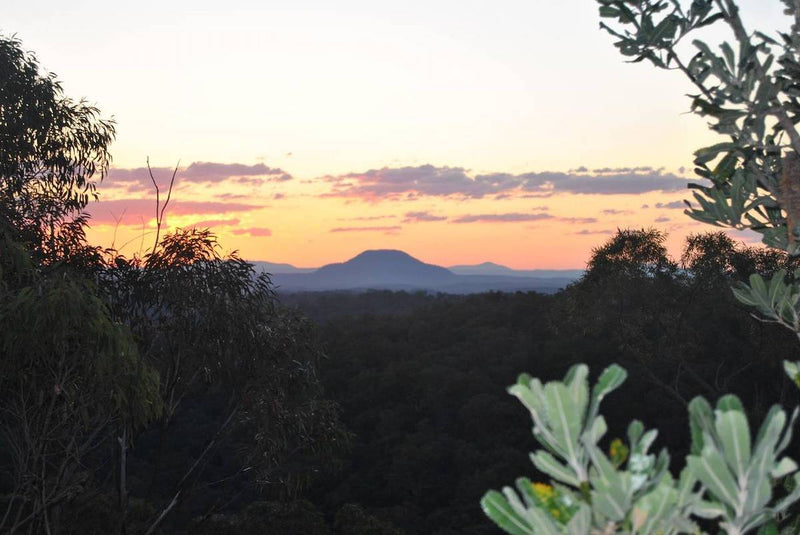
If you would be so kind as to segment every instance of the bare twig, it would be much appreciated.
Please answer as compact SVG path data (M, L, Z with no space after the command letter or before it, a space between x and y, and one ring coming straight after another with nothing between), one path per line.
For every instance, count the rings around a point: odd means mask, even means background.
M156 191L156 205L155 209L156 225L156 234L152 252L155 253L159 243L161 227L163 223L163 218L170 199L180 162L180 159L175 167L170 181L166 199L162 207L160 203L160 189L154 177L148 156L147 161L147 166L149 175Z

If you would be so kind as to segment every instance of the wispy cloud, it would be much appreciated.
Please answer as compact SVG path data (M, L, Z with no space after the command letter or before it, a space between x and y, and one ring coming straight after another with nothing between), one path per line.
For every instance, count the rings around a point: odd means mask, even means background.
M426 211L418 211L414 212L407 212L403 221L404 223L425 222L429 222L442 221L447 220L447 216L439 216L430 213Z
M401 230L402 227L398 225L391 226L378 226L356 227L339 227L333 228L328 231L334 233L347 232L381 232L390 233L395 232Z
M365 172L323 177L332 186L328 196L358 198L371 201L422 196L476 198L488 196L507 196L512 193L522 195L547 196L564 193L612 195L617 194L639 194L651 192L671 192L683 190L688 186L689 181L674 174L650 167L618 168L602 168L589 171L584 167L567 172L535 172L519 174L500 173L472 174L462 167L436 167L432 165L409 167L373 169Z
M372 221L389 219L393 219L396 217L392 215L377 215L373 216L359 216L343 218L337 219L340 221Z
M279 168L271 168L262 163L251 165L236 163L194 162L184 169L180 171L182 178L188 179L194 181L200 181L219 182L231 177L268 177L273 181L287 181L292 179L291 175Z
M584 229L573 233L575 235L608 235L613 234L613 230L593 230Z
M558 220L571 224L590 224L597 223L599 219L592 217L562 217Z
M488 222L499 223L536 221L542 220L555 219L553 215L542 213L533 214L523 213L502 213L498 214L470 214L457 217L452 220L453 223L465 223Z
M230 181L248 185L259 185L269 182L283 182L293 179L290 174L279 168L271 168L262 163L251 165L235 163L195 162L188 166L178 169L176 175L176 184L180 185L186 183L201 184L199 183L214 184ZM162 187L167 187L176 169L165 167L153 167L149 170L145 167L137 168L111 168L106 180L109 185L125 188L129 192L153 191L153 178Z
M601 212L606 215L629 215L634 213L634 212L630 210L609 209L605 209Z
M686 209L686 204L682 201L672 201L674 202L663 203L659 203L654 204L655 208L664 209Z

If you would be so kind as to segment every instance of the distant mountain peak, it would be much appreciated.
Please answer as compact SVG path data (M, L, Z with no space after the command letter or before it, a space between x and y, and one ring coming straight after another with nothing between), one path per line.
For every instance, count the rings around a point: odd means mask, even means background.
M462 268L487 269L494 269L507 270L511 271L511 269L506 266L489 261L478 264L460 265L451 266L450 269L457 268L455 269Z
M361 259L396 260L412 260L418 262L422 262L403 251L394 249L374 249L372 250L366 250L360 253L348 261L349 262L355 261Z
M367 250L344 262L325 265L317 270L317 275L348 286L374 287L375 285L428 286L442 283L455 275L445 268L425 263L400 250L386 249Z
M282 291L362 290L370 289L415 290L439 291L447 293L470 293L480 291L522 291L531 289L551 293L579 277L583 271L573 270L516 270L491 262L467 266L454 266L447 268L423 262L403 251L395 249L373 249L366 250L343 262L329 264L305 273L294 272L284 273L274 272L278 276L272 279Z

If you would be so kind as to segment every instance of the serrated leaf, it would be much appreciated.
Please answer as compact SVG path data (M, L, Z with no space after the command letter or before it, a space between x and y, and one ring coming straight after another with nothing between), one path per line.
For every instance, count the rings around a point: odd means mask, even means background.
M480 503L484 513L502 529L512 535L537 535L527 521L516 512L514 510L503 495L496 491L490 491L485 494Z

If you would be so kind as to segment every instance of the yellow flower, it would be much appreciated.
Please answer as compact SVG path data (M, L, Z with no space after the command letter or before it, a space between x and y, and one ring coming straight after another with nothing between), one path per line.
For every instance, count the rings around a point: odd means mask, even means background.
M621 440L617 438L612 441L609 449L610 459L613 465L616 467L620 466L627 458L629 453L629 449Z
M532 483L533 491L538 497L543 500L548 500L553 497L553 487L549 485L542 483Z

